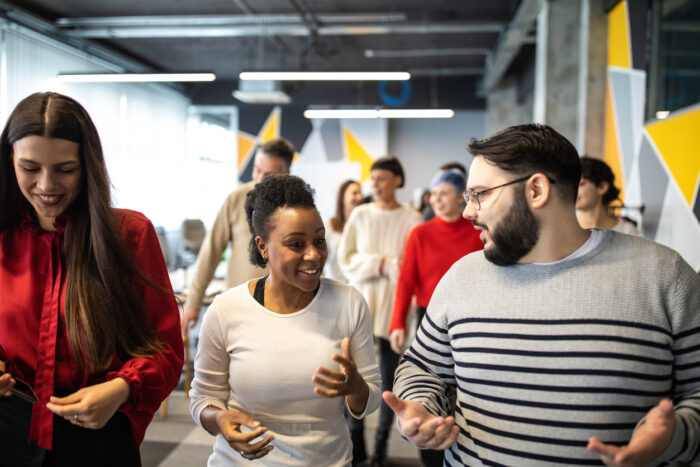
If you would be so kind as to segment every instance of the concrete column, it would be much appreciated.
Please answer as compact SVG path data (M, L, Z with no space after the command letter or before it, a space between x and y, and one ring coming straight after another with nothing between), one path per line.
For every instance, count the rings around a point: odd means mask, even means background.
M534 64L530 68L535 73L530 97L523 97L521 81L529 79L528 74L522 72L517 76L507 75L487 94L488 130L490 134L505 127L519 123L536 122L548 124L568 138L577 148L579 152L599 157L603 152L606 60L607 19L603 9L603 0L545 0L534 25L536 39Z

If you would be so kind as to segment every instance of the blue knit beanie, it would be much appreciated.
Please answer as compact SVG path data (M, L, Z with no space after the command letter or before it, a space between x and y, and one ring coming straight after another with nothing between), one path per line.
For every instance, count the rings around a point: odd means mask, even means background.
M434 188L437 184L445 183L453 185L455 189L458 196L462 194L465 190L466 186L466 181L464 176L462 172L456 169L447 170L438 172L433 178L430 183L430 189Z

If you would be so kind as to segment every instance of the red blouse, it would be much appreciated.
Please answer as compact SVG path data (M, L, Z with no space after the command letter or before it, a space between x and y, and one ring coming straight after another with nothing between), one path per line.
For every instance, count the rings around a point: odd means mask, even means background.
M415 293L418 306L427 307L435 288L442 277L455 262L464 256L475 251L481 250L483 246L478 233L470 221L462 218L454 222L447 222L436 216L431 220L416 227L412 230L406 242L397 285L392 320L390 326L390 332L396 329L405 329L406 323L406 318L412 297Z
M53 415L45 405L56 390L72 391L119 377L130 383L131 397L120 409L130 420L132 435L138 445L142 442L146 429L159 405L178 384L183 362L183 349L179 313L174 297L145 284L140 279L134 278L135 286L143 298L144 309L164 347L163 351L148 358L133 358L123 362L116 354L108 370L90 374L80 370L71 351L65 327L66 264L62 254L66 216L60 216L55 223L56 231L45 231L29 215L17 228L0 233L0 358L7 362L8 372L32 384L40 401L33 405L29 442L36 440L41 448L52 448ZM156 233L150 221L140 213L127 210L114 210L126 248L134 259L136 267L150 280L169 291L171 286Z

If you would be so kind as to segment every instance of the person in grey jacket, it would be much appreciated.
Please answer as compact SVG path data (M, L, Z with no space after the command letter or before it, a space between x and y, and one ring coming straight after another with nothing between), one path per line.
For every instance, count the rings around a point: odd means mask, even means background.
M473 253L456 262L438 284L416 337L397 370L393 393L385 392L383 397L397 414L403 436L422 448L445 449L445 465L598 465L625 466L696 463L700 446L700 277L675 251L647 240L604 229L584 229L578 224L574 207L582 169L577 152L569 142L550 127L532 124L512 127L468 146L474 156L465 194L465 214L480 231L485 250Z

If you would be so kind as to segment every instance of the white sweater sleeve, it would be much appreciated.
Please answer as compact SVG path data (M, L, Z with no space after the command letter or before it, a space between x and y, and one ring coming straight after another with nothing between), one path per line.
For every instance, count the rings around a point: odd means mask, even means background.
M214 406L226 411L230 393L229 376L229 364L230 360L226 346L225 338L218 315L217 299L215 299L203 318L197 352L194 363L195 373L190 392L190 411L194 421L201 426L200 414L208 406Z
M357 367L358 371L368 385L369 390L369 394L364 413L356 414L352 411L347 403L347 398L345 403L348 411L352 416L359 419L370 413L374 412L378 408L381 397L380 392L381 378L376 360L373 342L373 333L371 320L368 306L366 302L359 292L353 293L353 307L359 307L358 322L350 341L350 347L351 355Z
M346 277L352 282L363 282L381 276L379 272L382 256L375 253L369 253L363 252L362 246L358 244L358 228L359 218L357 214L357 210L353 210L344 228L340 243L338 254L338 262Z

